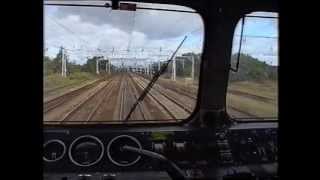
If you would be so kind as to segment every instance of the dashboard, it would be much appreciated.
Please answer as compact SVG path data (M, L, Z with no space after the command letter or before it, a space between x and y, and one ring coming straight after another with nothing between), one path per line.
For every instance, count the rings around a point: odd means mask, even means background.
M114 127L106 128L61 128L57 129L48 127L44 131L43 159L44 167L44 179L128 179L128 177L136 177L136 179L170 179L168 175L164 172L165 165L153 158L130 152L123 151L122 147L126 145L140 149L151 151L162 155L174 162L177 166L183 170L187 177L194 179L204 178L221 179L236 179L240 177L256 179L277 179L278 157L278 143L277 145L278 125L276 122L268 122L264 123L237 123L228 128L213 131L212 129L204 128L176 127L176 126L165 127L141 128L143 127L121 128Z

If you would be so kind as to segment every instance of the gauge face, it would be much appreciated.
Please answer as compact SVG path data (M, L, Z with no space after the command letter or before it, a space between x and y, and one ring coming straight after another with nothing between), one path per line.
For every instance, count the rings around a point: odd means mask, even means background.
M66 149L65 145L62 141L58 140L54 139L56 140L50 140L45 143L43 148L43 157L44 161L49 162L54 162L59 160L62 159L65 153Z
M135 153L125 151L125 152L121 150L122 147L126 145L134 147L141 149L141 145L139 141L135 138L131 136L126 135L122 135L116 137L109 142L107 149L107 154L111 162L118 166L130 166L138 162L141 157Z
M78 166L90 166L95 164L99 162L103 156L104 152L104 150L103 143L97 138L93 136L85 135L87 136L82 136L73 141L70 147L69 152L69 156L72 162Z

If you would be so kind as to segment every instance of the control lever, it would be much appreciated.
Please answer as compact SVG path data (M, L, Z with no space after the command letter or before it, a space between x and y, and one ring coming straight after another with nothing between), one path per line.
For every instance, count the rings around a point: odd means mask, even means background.
M168 159L164 156L160 154L150 151L133 147L131 146L126 145L122 147L123 152L124 151L127 151L137 153L137 154L146 156L151 158L156 159L168 165L167 172L173 180L182 179L180 180L185 180L187 179L183 172L175 163Z

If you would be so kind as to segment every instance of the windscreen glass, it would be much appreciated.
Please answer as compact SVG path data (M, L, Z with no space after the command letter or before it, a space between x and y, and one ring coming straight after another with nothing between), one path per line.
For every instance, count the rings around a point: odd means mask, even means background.
M45 124L77 124L126 123L150 123L177 122L188 118L195 108L197 99L201 55L202 51L204 27L201 17L192 9L186 7L173 5L140 3L133 4L136 9L113 10L105 5L106 1L83 1L79 2L73 1L44 1L44 49L43 68L44 86L43 111ZM144 98L137 101L152 79L168 62L167 67ZM96 5L94 6L66 6L66 4ZM182 43L181 47L177 51L177 47ZM132 111L130 117L127 115ZM167 9L166 11L158 9Z

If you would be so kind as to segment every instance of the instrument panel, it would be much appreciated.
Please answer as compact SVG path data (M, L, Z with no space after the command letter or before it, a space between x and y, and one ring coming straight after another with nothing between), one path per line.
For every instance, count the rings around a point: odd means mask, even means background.
M249 130L247 129L232 129L228 135L228 139L231 146L233 158L236 165L263 163L278 162L278 137L277 139L278 132L278 128L272 128L264 129L254 128Z
M43 146L44 150L43 158L45 174L54 174L77 173L87 174L98 173L113 173L158 172L163 171L163 166L156 160L129 152L122 151L122 147L126 145L155 152L163 155L175 163L188 174L193 174L193 176L208 177L231 177L240 173L246 173L258 175L264 174L266 176L276 176L277 172L278 149L277 142L278 128L276 123L237 123L228 128L214 131L212 129L179 127L145 128L132 128L128 129L116 128L101 129L97 128L92 129L88 128L83 129L79 128L65 128L63 129L47 128L44 132L45 141Z
M220 151L220 162L227 164L239 165L254 164L261 164L268 163L277 162L278 158L278 129L276 124L270 124L269 123L267 127L263 127L264 123L247 123L243 124L236 125L224 131L217 132L217 138L216 142L218 147Z
M174 160L183 167L187 167L190 162L207 165L209 161L216 159L212 156L208 161L209 154L216 154L214 140L215 136L209 129L193 130L175 127L170 129L164 128L152 128L147 131L143 128L132 129L128 131L119 129L106 130L74 129L47 129L44 133L45 138L44 147L44 168L45 172L65 173L68 172L104 172L140 170L152 170L159 169L157 162L147 157L138 156L129 152L122 152L120 147L127 145L152 151L163 154L170 159ZM189 155L195 151L200 153L195 153L195 157Z

